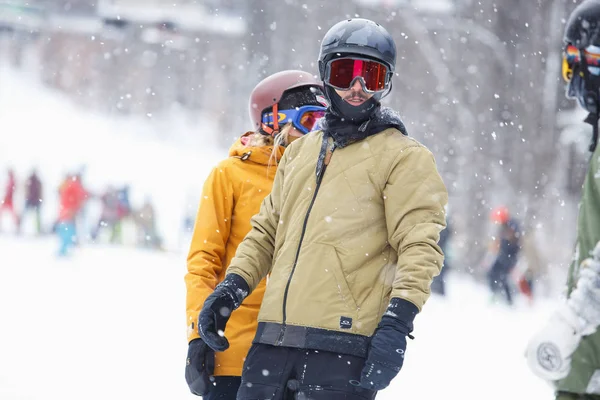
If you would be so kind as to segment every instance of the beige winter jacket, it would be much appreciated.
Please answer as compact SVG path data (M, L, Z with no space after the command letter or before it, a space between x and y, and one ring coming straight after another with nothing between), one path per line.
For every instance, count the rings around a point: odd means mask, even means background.
M314 132L292 143L285 152L277 172L271 194L263 201L260 212L251 219L252 229L239 246L227 272L242 275L252 290L270 272L267 289L259 315L259 326L255 342L294 347L328 350L364 356L368 347L368 340L377 326L391 298L397 297L410 301L420 309L430 295L430 282L439 273L443 260L443 253L437 244L440 232L445 226L444 206L447 202L447 191L437 171L433 156L425 146L393 129L388 129L346 147L334 150L319 184L315 171L323 136L322 132Z

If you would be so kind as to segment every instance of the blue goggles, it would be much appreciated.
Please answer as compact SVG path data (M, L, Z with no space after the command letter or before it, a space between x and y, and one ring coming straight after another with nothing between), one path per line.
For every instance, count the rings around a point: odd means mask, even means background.
M316 106L309 105L287 110L277 110L277 125L282 126L291 122L296 129L304 134L310 132L313 128L318 119L322 118L325 115L326 107ZM273 118L273 112L263 114L261 122L271 128L275 126L275 122Z

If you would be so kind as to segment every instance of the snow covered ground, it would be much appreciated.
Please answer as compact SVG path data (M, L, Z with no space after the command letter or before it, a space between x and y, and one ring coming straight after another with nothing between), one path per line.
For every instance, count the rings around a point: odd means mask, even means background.
M183 375L186 351L184 299L185 258L183 254L147 252L108 246L89 246L77 250L72 259L55 259L56 243L54 239L19 238L4 235L0 240L0 400L72 400L191 399ZM466 400L551 399L551 389L528 371L523 356L525 343L534 330L541 325L550 310L550 304L544 303L530 307L523 303L511 310L501 305L488 304L488 293L469 279L450 275L448 299L432 297L416 321L415 340L409 342L405 367L389 388L381 392L378 399L461 399Z
M24 178L34 164L38 167L46 184L44 221L50 223L57 209L55 187L66 172L86 165L86 182L94 190L101 190L109 183L132 183L134 202L150 194L157 205L159 224L172 252L155 252L86 243L69 259L56 259L56 238L0 234L0 400L191 399L183 376L186 351L185 308L185 243L178 243L178 233L186 206L197 206L189 197L198 197L201 185L210 167L225 155L225 151L208 145L201 148L170 143L146 132L144 123L109 120L84 112L57 95L41 88L21 74L0 67L0 189L4 189L4 168L13 165L19 178ZM543 323L552 309L552 303L543 301L531 307L522 301L513 309L490 303L487 291L467 277L449 274L449 298L432 297L416 321L415 340L409 342L404 369L390 387L382 392L377 399L459 399L464 400L551 399L552 389L528 372L523 355L526 341Z

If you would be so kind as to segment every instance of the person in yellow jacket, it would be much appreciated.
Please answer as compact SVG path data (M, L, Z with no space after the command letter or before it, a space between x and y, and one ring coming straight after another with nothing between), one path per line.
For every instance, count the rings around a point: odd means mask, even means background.
M324 115L326 103L322 91L322 84L306 71L289 70L274 74L260 82L253 90L249 104L250 116L256 131L244 133L230 149L229 156L214 168L205 182L187 260L188 272L185 277L187 292L186 306L189 344L186 371L186 379L192 393L207 399L234 400L240 384L243 363L257 328L257 317L266 287L264 279L231 316L225 333L229 339L230 346L226 351L215 354L198 335L197 318L205 300L224 279L228 265L241 241L251 229L250 218L259 211L261 202L270 193L277 166L286 146L294 140L310 131L317 119Z

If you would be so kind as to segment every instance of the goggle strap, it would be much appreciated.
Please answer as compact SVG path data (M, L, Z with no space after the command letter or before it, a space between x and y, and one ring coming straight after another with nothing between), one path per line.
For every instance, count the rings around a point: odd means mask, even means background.
M272 136L273 136L278 132L276 132L270 127L264 123L262 123L261 129L266 133Z
M279 131L278 116L278 103L275 103L272 108L273 122L273 130L274 132L278 132Z
M262 130L266 133L272 136L275 136L278 132L279 134L278 112L278 103L275 103L272 107L273 128L272 128L263 122L262 121L261 128Z

